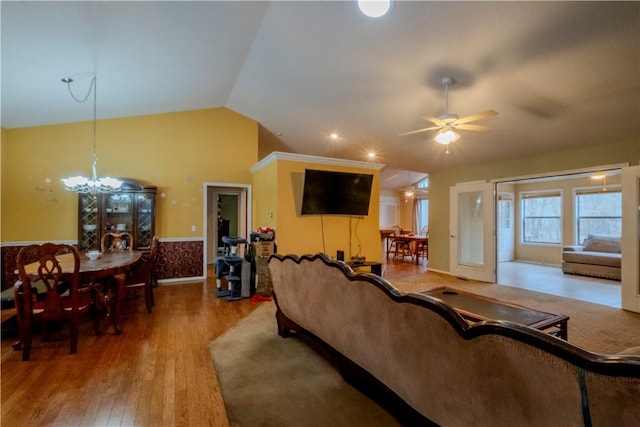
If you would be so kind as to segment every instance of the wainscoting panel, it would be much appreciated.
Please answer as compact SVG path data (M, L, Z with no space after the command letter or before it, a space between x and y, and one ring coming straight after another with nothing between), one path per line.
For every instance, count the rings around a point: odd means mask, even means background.
M13 286L18 276L14 272L17 267L16 260L18 253L22 246L1 246L0 251L2 258L2 290L7 288Z
M202 277L204 269L203 261L204 251L204 243L202 240L192 241L184 241L161 241L159 246L158 259L155 272L158 280L176 279L181 278Z
M155 273L157 280L162 280L186 278L202 277L204 269L203 260L204 248L204 244L203 240L161 240L158 252L158 259L156 265ZM16 269L16 257L21 248L29 244L40 244L44 242L21 242L19 243L9 243L0 247L0 251L2 259L2 288L3 290L13 285L17 279L17 275L13 273Z

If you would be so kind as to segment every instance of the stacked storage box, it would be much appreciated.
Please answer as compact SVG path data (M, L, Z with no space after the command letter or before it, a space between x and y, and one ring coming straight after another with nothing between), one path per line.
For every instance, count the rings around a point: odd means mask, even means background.
M263 296L272 296L272 285L268 265L269 256L275 253L275 243L271 240L266 242L256 242L252 243L255 256L256 266L256 294Z

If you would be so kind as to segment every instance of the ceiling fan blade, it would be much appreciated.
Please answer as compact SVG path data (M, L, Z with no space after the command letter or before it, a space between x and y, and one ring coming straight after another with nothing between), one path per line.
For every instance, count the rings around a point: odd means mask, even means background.
M489 131L490 127L484 125L466 124L459 124L461 125L454 124L453 127L460 130L474 131L479 132L484 132Z
M399 136L403 136L413 134L422 132L436 129L440 129L439 125L435 127L430 127L412 131L400 134L399 135Z
M456 120L456 124L463 124L482 119L495 116L499 113L493 110L489 110L487 111L473 115L460 118L460 119Z
M446 125L446 122L438 118L434 117L423 117L424 120L427 121L431 122L435 124L439 127L442 127Z

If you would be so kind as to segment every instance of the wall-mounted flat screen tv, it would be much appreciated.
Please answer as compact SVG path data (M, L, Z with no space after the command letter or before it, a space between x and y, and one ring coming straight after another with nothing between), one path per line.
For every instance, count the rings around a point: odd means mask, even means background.
M373 175L366 174L305 169L301 215L337 215L364 216L368 215Z

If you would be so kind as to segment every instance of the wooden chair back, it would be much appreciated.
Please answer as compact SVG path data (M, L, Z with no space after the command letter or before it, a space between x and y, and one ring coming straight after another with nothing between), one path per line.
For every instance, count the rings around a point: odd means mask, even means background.
M101 252L103 253L118 252L126 250L132 251L134 246L133 237L130 232L107 232L102 236L101 243Z
M394 253L394 258L399 257L403 258L407 256L412 256L410 242L400 238L405 234L403 228L397 225L393 227L393 236L389 253Z
M416 262L418 262L420 258L428 259L428 226L423 226L420 231L420 236L425 236L425 239L417 240L415 243L416 246L415 249Z
M159 242L159 238L156 234L152 239L150 251L148 254L144 254L141 260L127 277L125 281L125 290L131 290L134 288L143 288L144 290L145 302L148 313L152 313L152 306L154 305L153 288L154 270L158 254Z
M68 320L71 325L71 340L70 353L76 353L79 327L79 312L89 311L92 301L91 295L82 295L78 293L79 283L80 256L73 245L46 243L41 245L30 245L22 248L18 254L17 261L19 280L14 289L15 301L20 333L19 347L23 349L23 360L28 360L30 356L32 337L32 321ZM37 281L41 281L46 287L46 293L39 295L32 284ZM37 260L32 262L35 255Z

